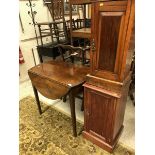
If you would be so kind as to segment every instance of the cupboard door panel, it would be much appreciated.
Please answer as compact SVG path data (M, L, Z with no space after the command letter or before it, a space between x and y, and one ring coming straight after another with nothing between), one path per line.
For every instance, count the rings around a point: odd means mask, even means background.
M98 36L99 36L98 40L97 59L97 67L96 69L100 71L105 71L109 72L116 73L118 69L117 67L117 63L118 59L117 55L120 54L120 43L121 45L120 39L122 34L124 19L124 13L122 12L100 12L99 15L99 32Z
M98 47L100 51L98 57L98 69L102 70L106 70L109 71L114 72L116 57L117 50L118 46L118 37L119 39L120 26L122 17L122 13L107 13L101 12L99 16L99 27L100 31L99 38L99 43Z
M91 29L92 29L91 41L92 45L91 54L91 61L92 75L102 78L103 78L115 81L123 81L121 80L125 77L121 77L121 73L125 72L124 71L124 67L126 56L127 50L124 49L125 45L129 43L126 41L126 37L128 28L128 25L130 17L130 13L131 1L110 1L108 2L94 2L92 9L92 25ZM116 8L114 9L109 9L109 7Z
M89 106L86 106L87 120L87 130L93 135L99 138L104 140L111 141L112 138L111 135L113 127L113 115L115 114L110 112L113 111L115 103L114 102L114 98L108 95L98 92L90 90L86 90L85 92L88 98L89 98L86 103Z

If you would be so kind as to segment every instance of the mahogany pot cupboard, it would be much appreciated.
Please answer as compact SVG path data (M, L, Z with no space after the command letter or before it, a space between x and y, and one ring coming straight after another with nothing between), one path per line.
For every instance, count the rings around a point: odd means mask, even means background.
M91 73L87 77L86 82L84 85L84 127L83 136L94 143L107 151L112 152L122 132L125 109L128 91L131 79L131 75L130 70L133 52L129 49L128 51L130 39L134 22L135 0L101 0L103 1L95 0L90 0L91 4L91 35L90 39L91 43L90 59L91 69ZM75 0L75 2L82 3L82 1ZM71 0L73 5L74 0Z

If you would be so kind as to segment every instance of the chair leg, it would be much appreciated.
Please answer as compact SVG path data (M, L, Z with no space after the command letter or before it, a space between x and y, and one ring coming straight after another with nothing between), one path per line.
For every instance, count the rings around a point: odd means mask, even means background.
M76 126L76 120L75 107L75 97L72 92L73 91L70 91L69 96L70 105L71 113L72 122L73 130L73 136L76 137L77 137Z
M33 89L36 100L39 112L39 113L41 116L42 112L40 103L38 94L37 90L33 85Z

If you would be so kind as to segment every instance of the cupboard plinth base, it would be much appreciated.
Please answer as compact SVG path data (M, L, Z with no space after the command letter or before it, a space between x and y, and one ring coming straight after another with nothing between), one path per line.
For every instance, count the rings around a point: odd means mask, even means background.
M87 131L83 131L82 134L84 138L90 141L98 146L103 149L111 153L112 153L121 135L123 130L124 126L122 126L114 141L113 140L113 144L110 144L105 141L102 140L97 137L96 137L88 132Z

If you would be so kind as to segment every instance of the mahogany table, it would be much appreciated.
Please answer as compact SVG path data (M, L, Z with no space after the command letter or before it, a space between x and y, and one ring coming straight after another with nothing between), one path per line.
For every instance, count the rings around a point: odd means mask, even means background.
M28 70L28 73L32 83L36 100L40 114L42 114L41 106L39 100L38 94L37 90L38 91L44 96L50 99L59 99L68 94L69 96L70 105L72 122L73 126L73 134L76 138L77 134L76 129L76 123L75 104L75 96L77 96L77 94L83 90L82 86L85 81L86 76L90 71L89 67L80 65L81 66L74 64L70 64L66 62L58 61L48 61L50 62L45 62L33 67L32 68Z

